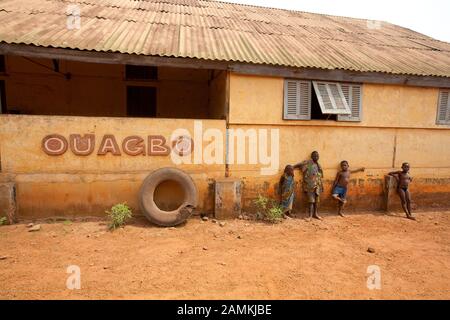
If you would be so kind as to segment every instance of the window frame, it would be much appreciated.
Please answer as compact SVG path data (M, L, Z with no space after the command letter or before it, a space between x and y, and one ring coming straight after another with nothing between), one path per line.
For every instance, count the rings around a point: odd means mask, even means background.
M350 114L345 114L327 113L325 114L336 115L337 119L332 121L342 122L362 122L363 116L363 97L364 83L338 82L309 80L284 78L283 97L283 120L292 121L292 120L309 121L313 120L316 121L330 121L332 120L325 120L311 119L312 109L312 101L313 97L312 92L314 86L314 82L325 83L338 84L344 100L350 110ZM298 113L296 117L288 112L288 107L291 107L288 102L288 84L291 82L309 84L308 101L307 103L308 107L308 113L306 117L306 112ZM358 108L358 113L356 117L354 114L353 99L355 96L353 93L354 88L359 88L359 96L357 108ZM348 100L345 95L343 86L348 86ZM296 97L297 101L302 99L302 96ZM298 86L296 91L299 92ZM319 100L319 95L316 99Z

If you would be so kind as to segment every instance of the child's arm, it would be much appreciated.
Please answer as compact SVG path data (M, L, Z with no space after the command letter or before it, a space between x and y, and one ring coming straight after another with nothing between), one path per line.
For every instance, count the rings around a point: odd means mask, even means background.
M302 161L304 162L296 163L298 164L294 165L294 169L299 169L301 170L304 166L306 163L306 161Z
M354 170L350 170L350 173L364 172L365 170L365 168L363 167L361 168L359 168Z
M337 184L339 180L341 173L342 172L338 172L334 181L332 188L333 190L331 191L333 191Z
M397 183L398 183L400 179L399 177L399 173L400 175L401 171L396 171L388 173L388 175L394 177L396 179Z

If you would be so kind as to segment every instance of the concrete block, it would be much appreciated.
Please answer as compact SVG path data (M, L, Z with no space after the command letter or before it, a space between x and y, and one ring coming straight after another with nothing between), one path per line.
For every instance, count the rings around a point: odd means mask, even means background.
M7 217L10 224L17 222L17 218L16 213L17 209L16 202L16 197L15 184L11 182L2 182L0 185L0 217Z
M242 204L241 203L241 180L233 178L225 178L223 179L217 179L215 183L215 212L214 214L217 219L233 219L238 217L241 213Z

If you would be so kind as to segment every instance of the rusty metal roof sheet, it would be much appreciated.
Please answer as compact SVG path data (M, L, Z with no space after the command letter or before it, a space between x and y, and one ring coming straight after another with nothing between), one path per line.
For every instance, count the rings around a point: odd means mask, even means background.
M356 71L450 77L450 44L436 40L411 30L388 23L286 10L244 5L208 0L0 0L0 42L12 44L26 44L38 46L168 57L181 57L260 64L328 69L342 69ZM80 12L80 29L69 29L66 22L71 18L67 11L70 5L76 5Z

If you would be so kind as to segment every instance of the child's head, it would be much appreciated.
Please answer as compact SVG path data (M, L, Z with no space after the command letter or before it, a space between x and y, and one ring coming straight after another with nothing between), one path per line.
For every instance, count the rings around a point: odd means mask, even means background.
M344 160L343 162L342 160L340 164L342 171L347 171L349 167L349 165L348 161Z
M402 170L405 172L409 172L410 168L410 164L406 162L402 164Z
M294 167L291 165L287 165L284 170L284 173L289 175L292 176L294 175Z
M319 159L319 153L317 151L313 151L311 154L311 157L314 162L317 162Z

